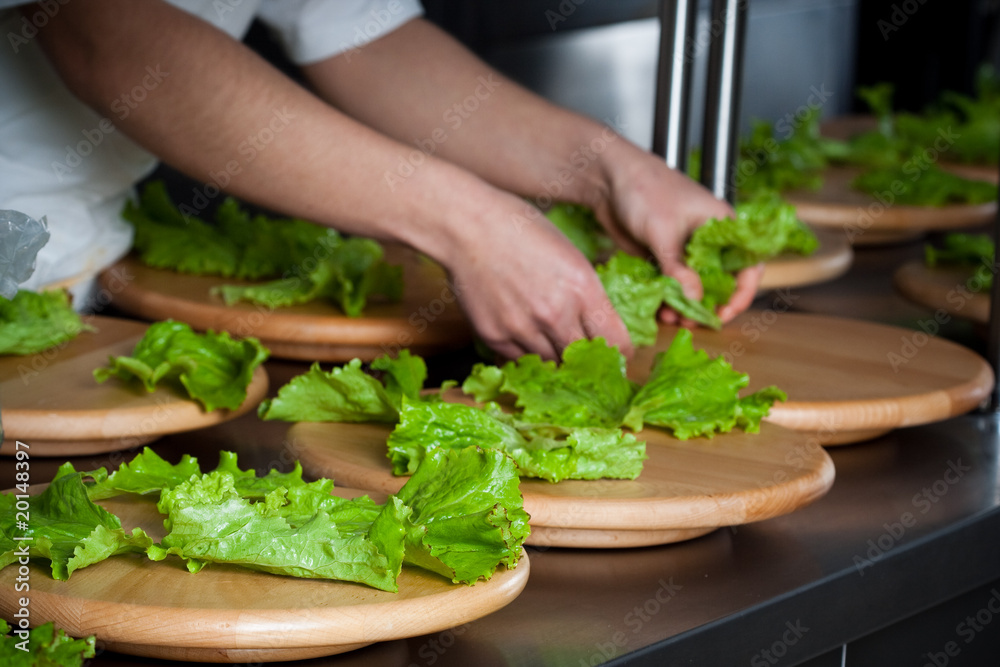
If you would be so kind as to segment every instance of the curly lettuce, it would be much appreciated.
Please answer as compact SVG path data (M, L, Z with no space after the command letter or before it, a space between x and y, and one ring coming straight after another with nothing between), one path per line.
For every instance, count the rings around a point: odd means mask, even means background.
M529 531L514 462L500 451L471 448L430 451L401 490L381 506L366 496L349 500L333 496L331 479L304 482L300 464L288 473L273 471L262 477L239 468L235 454L224 452L216 469L203 474L194 459L186 457L178 464L169 464L148 449L110 474L106 469L79 473L67 462L43 493L29 498L30 525L17 527L14 494L0 494L0 568L19 559L21 544L29 544L29 557L49 559L54 579L67 580L74 571L121 553L139 552L155 562L170 557L182 558L188 570L196 573L210 563L226 563L278 575L350 581L394 592L404 562L436 572L458 583L490 578L499 566L515 567ZM123 494L155 495L167 534L156 543L139 527L126 534L119 519L93 501ZM15 530L32 538L23 542L15 540Z
M69 636L61 629L57 629L52 622L42 624L28 631L18 629L11 636L11 628L4 619L0 619L0 655L4 656L4 667L84 667L85 659L94 658L96 654L96 636L77 639Z
M195 332L185 323L169 320L152 324L129 356L110 357L108 365L94 370L95 381L102 383L113 377L125 381L136 379L151 393L160 382L181 388L190 398L200 402L206 411L238 408L246 398L247 390L256 368L268 358L269 352L254 338L235 340L226 332L218 333L210 331L204 334Z
M651 262L620 251L603 264L597 266L597 273L611 302L627 327L634 346L648 346L655 342L658 330L656 313L665 304L684 317L714 329L722 327L715 308L728 303L736 287L736 272L784 253L808 255L816 251L818 242L813 232L797 218L794 208L772 191L764 191L750 200L737 205L735 218L711 219L695 230L685 247L687 265L698 273L703 285L703 296L700 302L686 297L677 279L663 275Z
M11 300L0 296L0 355L24 355L37 353L68 342L84 331L95 331L93 327L83 323L79 314L72 309L68 293L63 290L37 292L21 289Z
M259 281L276 279L253 285L223 285L216 290L227 304L248 301L272 308L304 303L317 299L325 299L337 304L349 317L359 317L371 296L398 302L403 290L402 268L384 261L384 249L375 240L343 237L335 230L300 219L280 219L247 213L234 198L226 198L218 208L212 223L182 213L174 204L162 182L154 180L145 187L137 203L128 202L121 215L135 227L134 248L142 262L150 266L179 272Z

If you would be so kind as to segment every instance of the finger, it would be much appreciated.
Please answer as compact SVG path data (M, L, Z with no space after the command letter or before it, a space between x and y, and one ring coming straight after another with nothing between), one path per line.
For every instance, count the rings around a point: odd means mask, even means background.
M590 338L602 337L609 346L616 347L627 358L631 358L634 354L634 349L629 332L623 321L617 313L612 311L605 324L599 328L595 328L588 332Z
M680 318L677 312L667 307L662 307L658 313L659 321L665 324L677 324Z
M728 303L719 308L718 314L723 322L727 322L731 320L750 306L756 296L757 290L764 271L764 264L759 264L740 271L736 277L736 290Z
M704 293L701 283L701 278L692 270L682 264L677 264L673 266L663 267L663 274L675 278L681 285L681 289L686 297L695 301L700 301Z

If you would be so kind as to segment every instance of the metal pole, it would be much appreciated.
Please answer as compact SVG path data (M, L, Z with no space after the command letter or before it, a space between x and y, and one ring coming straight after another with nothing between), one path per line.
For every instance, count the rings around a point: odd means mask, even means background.
M993 278L991 293L991 300L988 330L987 356L994 373L994 378L1000 378L1000 316L1000 278L997 274L997 263L1000 247L1000 210L998 210L994 223L993 237L995 251L991 270ZM994 413L1000 413L1000 386L995 382L991 397L990 407Z
M715 196L733 203L735 198L734 176L739 147L739 118L747 0L712 0L710 29L711 35L707 82L705 124L703 133L701 182L712 191Z
M687 168L687 139L689 120L689 103L691 82L695 53L693 49L698 6L698 0L661 0L659 10L661 25L656 90L652 151L663 158L667 165L682 171Z

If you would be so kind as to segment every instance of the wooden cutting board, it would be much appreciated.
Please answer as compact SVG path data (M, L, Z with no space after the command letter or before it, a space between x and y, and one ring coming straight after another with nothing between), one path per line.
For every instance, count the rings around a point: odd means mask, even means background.
M143 555L120 555L75 572L67 582L54 581L49 570L34 562L30 566L30 618L33 626L52 621L74 637L94 635L107 650L173 661L254 662L301 659L337 654L377 642L437 632L482 617L510 603L523 589L529 575L529 561L524 554L515 569L500 568L490 580L470 586L454 584L433 572L406 566L399 577L399 593L387 593L360 584L300 579L256 572L233 566L210 564L197 574L190 574L178 558L153 563ZM115 498L99 503L120 517L127 530L139 525L155 539L163 538L162 517L151 500ZM0 569L0 614L10 620L19 608L15 582L17 566Z
M564 481L557 483L528 479L520 481L526 511L530 514L531 534L526 542L540 546L611 548L658 545L689 539L722 527L758 521L790 512L826 494L834 480L834 464L820 445L809 443L805 435L766 423L758 436L736 432L709 439L678 440L659 429L647 428L638 435L646 441L648 458L638 479L632 480ZM344 485L391 494L401 487L407 478L393 476L386 454L386 440L392 426L375 424L303 423L292 425L288 437L290 446L310 474L331 477Z
M139 383L126 383L113 378L100 385L92 377L93 370L107 364L109 356L128 355L147 330L148 324L123 319L95 316L84 319L98 331L84 332L66 344L34 355L0 357L0 410L4 431L2 454L13 454L15 439L27 442L32 456L79 456L135 448L165 434L198 429L232 419L256 407L268 391L268 377L263 367L256 368L245 402L236 410L204 411L200 404L164 386L149 394Z
M920 331L843 318L769 310L745 312L718 332L700 328L694 331L694 345L715 356L723 353L737 371L749 373L749 392L774 384L786 392L789 401L775 404L767 420L788 428L813 434L813 438L824 444L840 444L865 440L898 427L934 422L965 413L988 397L995 378L987 361L965 347ZM629 365L629 377L642 382L648 375L655 354L668 347L678 329L662 324L656 345L640 349Z
M830 167L824 172L822 185L817 191L798 190L785 193L786 199L795 206L799 218L813 226L841 230L847 239L854 244L880 243L912 239L930 231L944 231L969 227L989 222L996 215L997 207L996 201L978 205L912 206L895 204L883 205L875 197L851 188L850 183L862 170L850 167Z
M148 320L176 319L186 322L198 330L223 330L237 336L255 336L277 357L310 361L347 361L356 357L367 360L408 347L416 353L425 354L462 346L471 341L471 329L457 303L457 289L439 266L402 247L386 247L386 260L404 266L404 295L400 303L370 301L360 318L348 318L332 303L320 301L272 310L249 303L239 303L229 306L211 292L212 288L228 284L251 284L245 281L206 276L196 276L149 268L132 256L127 257L101 274L101 285L111 296L114 306Z
M989 290L972 292L968 286L982 285L982 281L975 278L975 269L970 267L955 267L943 266L930 268L918 259L900 266L894 273L893 281L897 290L913 302L948 315L962 318L981 324L987 324L989 320L990 306Z
M828 229L815 229L814 232L819 242L818 250L810 256L803 256L792 254L781 255L765 263L765 267L758 289L762 291L811 285L835 279L848 271L853 259L853 250L845 235L839 231Z

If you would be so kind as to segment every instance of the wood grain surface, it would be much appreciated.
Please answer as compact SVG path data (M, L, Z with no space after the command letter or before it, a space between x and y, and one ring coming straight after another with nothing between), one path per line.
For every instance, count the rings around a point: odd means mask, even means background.
M895 428L943 420L970 411L989 395L995 378L987 361L967 348L920 331L844 318L770 310L745 312L721 330L694 329L694 345L714 356L723 353L737 371L749 373L749 392L774 384L787 393L788 402L776 403L767 419L773 423L814 434L825 444L855 442ZM640 382L648 376L655 354L669 346L677 327L662 325L656 345L639 350L629 366L630 377Z
M809 256L790 254L781 255L765 263L764 271L758 289L762 291L774 289L799 287L816 284L837 278L849 270L853 257L853 250L844 233L830 229L814 229L819 245L817 251Z
M399 579L399 593L388 593L355 583L299 579L250 571L240 567L210 564L197 574L190 574L178 558L153 563L143 555L120 555L75 572L67 582L53 580L49 571L35 563L30 564L30 605L32 626L53 621L73 636L95 635L108 650L168 660L231 662L293 660L341 653L367 644L437 632L484 616L510 603L522 591L529 574L529 561L524 554L515 569L500 568L490 580L473 585L455 584L432 572L405 565ZM150 499L115 498L99 503L120 517L126 530L139 525L157 540L164 534L161 516ZM17 566L0 569L0 614L10 620L19 607L15 583ZM351 497L346 489L338 489L338 496Z
M349 318L333 303L321 301L271 310L251 303L238 303L228 307L220 297L211 294L212 288L227 284L251 284L245 281L208 276L197 276L149 268L132 256L127 257L101 274L101 284L118 308L147 320L175 319L187 322L196 329L224 330L241 337L254 336L269 348L273 356L308 361L346 361L358 356L366 360L407 347L416 353L424 354L463 346L471 340L471 330L457 302L458 287L452 284L439 266L405 249L393 246L386 249L386 260L404 266L404 292L402 302L388 303L371 300L360 318Z
M873 196L853 189L849 184L862 170L851 167L830 167L823 173L823 183L818 190L797 190L784 193L787 200L796 207L797 215L810 225L842 230L848 240L855 244L896 239L904 240L929 231L945 231L978 225L989 221L997 214L997 201L976 205L948 205L937 207L904 205L892 203L890 196L884 197L885 202L881 202Z
M123 382L113 378L99 385L93 378L93 370L107 364L109 356L128 355L148 328L147 324L123 319L96 316L85 319L98 331L84 332L66 344L34 355L0 357L0 405L4 430L4 441L0 453L12 453L15 440L27 441L32 456L74 456L133 448L166 434L192 430L223 422L255 408L267 393L268 377L263 367L256 368L245 402L236 410L204 411L200 404L167 387L159 387L150 394L137 382Z
M927 267L923 261L911 261L901 266L894 272L893 283L898 291L913 302L935 311L941 311L949 315L966 319L981 324L987 324L989 320L990 300L988 291L973 291L971 288L984 286L982 279L976 277L976 270L971 267L951 267L947 266Z
M716 528L758 521L793 511L825 494L833 483L835 467L823 448L802 434L766 423L760 434L730 433L709 439L677 440L661 429L647 428L637 435L646 441L648 459L636 480L570 480L554 483L531 479L522 479L521 488L532 529L528 544L550 546L600 548L644 546L674 542L704 534ZM407 478L393 476L386 454L386 439L392 427L379 424L297 423L288 431L290 446L310 474L332 478L338 483L370 491L392 493L399 489Z

